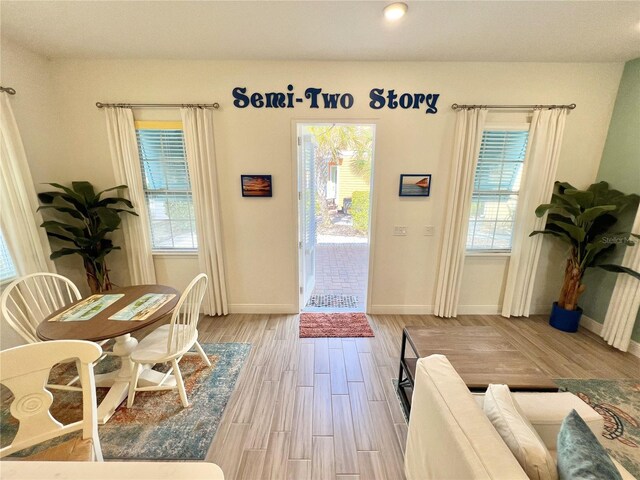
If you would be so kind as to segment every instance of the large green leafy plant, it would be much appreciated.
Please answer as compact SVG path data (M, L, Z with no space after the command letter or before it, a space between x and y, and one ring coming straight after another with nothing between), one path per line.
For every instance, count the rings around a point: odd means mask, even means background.
M581 282L587 268L595 267L612 272L628 274L640 279L639 273L626 267L602 262L605 256L610 253L619 245L634 246L635 242L631 240L631 236L638 237L630 232L612 232L612 227L617 223L619 215L630 206L638 204L638 195L632 194L626 195L619 191L610 188L607 182L594 183L586 190L580 190L567 183L556 182L556 192L552 197L551 203L538 206L535 212L539 218L548 213L547 222L544 230L531 232L530 236L541 234L557 237L571 247L566 265L563 284L558 302L559 306L567 310L576 310L578 299L587 287Z
M60 191L51 191L37 194L42 205L38 210L49 210L57 213L56 218L44 221L41 226L45 228L48 236L64 241L68 245L52 252L50 258L55 259L68 255L80 255L83 260L89 286L93 294L110 290L112 286L105 258L111 251L120 249L107 236L119 228L121 223L120 214L124 213L133 215L137 215L133 210L133 205L128 199L120 197L102 197L105 193L119 189L127 189L126 184L114 187L96 193L91 183L84 181L71 183L71 188L57 183L48 183Z

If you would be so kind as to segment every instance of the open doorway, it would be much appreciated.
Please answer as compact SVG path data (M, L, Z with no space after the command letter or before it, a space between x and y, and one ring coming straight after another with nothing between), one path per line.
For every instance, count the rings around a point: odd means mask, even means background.
M297 127L297 143L299 202L299 233L300 303L302 311L317 312L364 312L366 307L369 258L371 202L371 190L373 171L373 156L375 144L375 126L371 124L342 123L299 123Z

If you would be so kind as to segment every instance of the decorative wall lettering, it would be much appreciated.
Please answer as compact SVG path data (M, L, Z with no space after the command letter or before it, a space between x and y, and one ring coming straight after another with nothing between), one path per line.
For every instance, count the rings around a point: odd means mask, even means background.
M297 96L293 85L289 83L285 92L256 92L250 93L246 87L233 87L232 94L234 99L233 103L236 108L248 108L246 107L275 109L286 108L295 108L296 104L307 102L310 109L343 109L347 110L353 107L355 100L353 94L338 92L325 92L322 88L316 87L306 88L303 95ZM424 109L426 114L437 114L437 104L440 94L434 93L396 93L396 89L372 88L369 94L369 107L375 110L386 108L391 109Z
M437 113L437 109L436 104L440 94L408 93L397 94L394 89L388 90L386 96L384 95L385 89L381 88L375 88L370 91L370 98L371 100L369 104L372 109L382 109L386 106L390 109L394 109L398 108L405 109L420 109L423 103L427 107L425 113L428 114L433 114Z

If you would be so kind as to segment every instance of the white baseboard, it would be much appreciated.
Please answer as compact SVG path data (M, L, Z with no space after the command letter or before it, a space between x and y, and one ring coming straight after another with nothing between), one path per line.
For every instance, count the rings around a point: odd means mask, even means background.
M602 329L602 324L588 316L583 314L580 320L580 325L592 332L600 336Z
M603 326L602 324L587 316L583 314L581 318L580 323L583 327L592 332L598 334L596 335L601 335L601 333ZM637 357L640 357L640 343L633 340L631 340L627 353L629 353Z
M295 314L299 313L297 305L289 304L229 304L229 313L254 314Z
M426 315L434 313L434 307L431 305L372 305L368 313L373 314L381 314L414 315Z
M500 305L458 305L457 310L457 315L497 315L501 314L502 308Z

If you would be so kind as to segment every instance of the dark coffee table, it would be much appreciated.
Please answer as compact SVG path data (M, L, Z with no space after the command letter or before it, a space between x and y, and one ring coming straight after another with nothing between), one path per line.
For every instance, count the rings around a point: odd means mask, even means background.
M434 354L444 354L471 391L485 391L489 384L507 384L512 391L540 391L544 392L557 391L559 387L534 362L522 354L497 328L490 326L456 326L431 327L407 326L403 330L397 390L407 417L410 412L410 397L406 395L408 389L413 390L417 359Z

